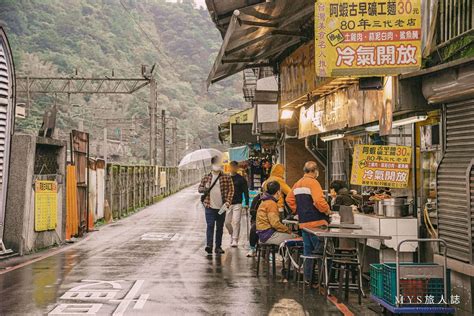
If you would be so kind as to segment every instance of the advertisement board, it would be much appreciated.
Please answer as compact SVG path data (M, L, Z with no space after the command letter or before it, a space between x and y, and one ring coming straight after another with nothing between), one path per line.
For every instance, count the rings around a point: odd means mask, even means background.
M39 232L40 231L52 230L56 228L57 222L57 181L51 181L35 180L35 231Z
M350 183L354 185L372 186L376 187L405 188L408 186L412 151L411 147L405 146L362 145L355 145L354 149L351 178Z
M420 69L421 64L421 22L421 0L382 0L360 1L334 0L317 0L315 4L315 61L316 75L322 77L395 75Z

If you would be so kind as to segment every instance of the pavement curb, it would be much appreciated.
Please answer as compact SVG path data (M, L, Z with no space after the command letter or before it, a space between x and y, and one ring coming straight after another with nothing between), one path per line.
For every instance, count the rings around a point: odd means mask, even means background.
M0 275L3 275L21 268L42 260L60 253L75 247L76 246L84 242L89 239L92 235L90 232L87 236L71 245L65 245L61 246L57 249L52 251L49 251L33 259L28 259L25 261L12 266L8 266L0 270Z

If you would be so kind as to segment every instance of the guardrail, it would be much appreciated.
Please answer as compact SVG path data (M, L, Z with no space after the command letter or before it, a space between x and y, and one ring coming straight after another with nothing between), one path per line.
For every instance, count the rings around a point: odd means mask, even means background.
M105 190L105 198L108 202L113 218L120 218L128 213L145 206L152 204L161 198L177 192L181 189L198 182L204 173L201 169L195 169L181 170L176 167L144 166L131 166L115 164L107 164Z

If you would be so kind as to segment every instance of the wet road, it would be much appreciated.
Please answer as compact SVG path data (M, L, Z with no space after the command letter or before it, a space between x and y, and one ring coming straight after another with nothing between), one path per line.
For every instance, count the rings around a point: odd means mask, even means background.
M203 212L197 208L199 197L194 186L176 194L123 220L103 227L97 232L92 233L88 239L58 254L0 276L0 315L41 315L45 314L58 315L112 315L336 315L340 315L335 306L314 292L291 283L282 283L279 279L271 280L265 276L255 277L255 258L246 258L245 225L242 220L242 237L238 249L230 249L228 234L224 232L224 248L227 252L220 257L206 257L203 250L205 243L205 222Z

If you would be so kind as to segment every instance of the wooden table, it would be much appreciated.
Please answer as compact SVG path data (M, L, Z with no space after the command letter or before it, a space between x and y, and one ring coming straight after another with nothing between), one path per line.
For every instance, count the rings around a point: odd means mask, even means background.
M324 273L324 277L325 295L329 294L329 273L327 268L328 252L328 240L332 238L338 238L353 239L362 243L362 249L360 252L359 247L356 247L357 255L357 262L360 266L359 273L359 280L361 287L361 291L365 298L365 294L362 288L362 272L365 256L365 251L368 238L369 239L388 240L393 237L386 235L381 235L371 231L359 229L333 228L328 228L304 228L304 231L324 239L323 265ZM321 284L322 275L320 274L319 283Z

